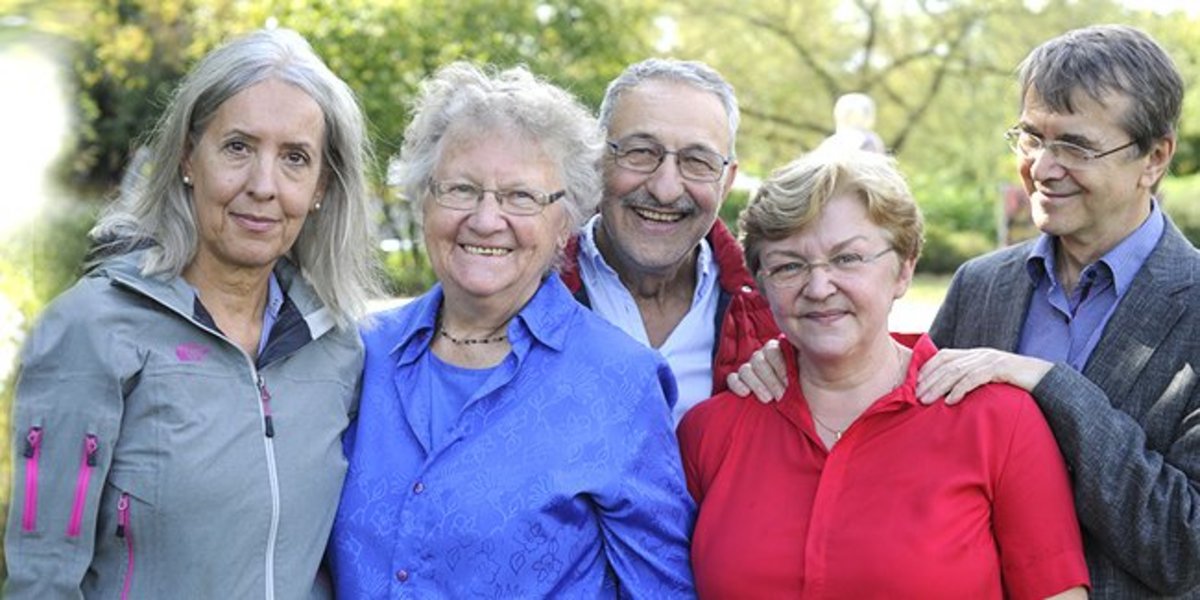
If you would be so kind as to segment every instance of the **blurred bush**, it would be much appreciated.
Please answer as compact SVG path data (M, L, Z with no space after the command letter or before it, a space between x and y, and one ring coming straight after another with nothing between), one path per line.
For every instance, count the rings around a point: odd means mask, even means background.
M952 273L966 260L995 249L997 240L996 225L1000 202L999 192L978 186L947 170L939 172L927 172L908 173L910 187L924 216L926 240L922 256L917 266L918 272L944 274Z
M719 209L718 216L735 236L738 234L737 223L738 216L745 207L749 200L750 196L750 191L741 189L732 189Z
M978 231L956 231L948 227L926 221L926 240L922 254L917 266L917 271L921 273L938 274L952 274L962 264L968 260L996 249L994 238Z
M1163 208L1194 246L1200 246L1200 173L1182 177L1169 177L1164 180L1160 189Z
M412 250L381 253L380 257L385 277L385 285L388 291L392 296L403 297L414 297L428 290L436 281L436 277L424 252Z

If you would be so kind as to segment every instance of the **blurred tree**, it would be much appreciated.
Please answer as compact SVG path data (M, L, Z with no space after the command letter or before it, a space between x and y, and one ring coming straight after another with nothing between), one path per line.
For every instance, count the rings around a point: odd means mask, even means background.
M1181 176L1200 174L1200 43L1200 18L1188 17L1183 14L1157 16L1154 20L1154 29L1151 30L1170 52L1183 74L1187 91L1181 120L1179 145L1172 167L1172 173Z
M378 155L371 171L380 200L382 235L407 240L420 240L412 209L386 187L387 164L400 147L412 97L423 77L452 60L468 60L506 66L523 64L574 93L592 107L598 106L607 82L629 62L646 55L656 13L655 2L591 0L450 0L442 3L413 0L207 0L57 0L48 4L2 0L23 10L40 29L65 38L73 44L71 72L76 93L77 134L59 167L63 176L77 186L108 190L115 185L144 135L165 106L175 85L194 61L227 37L265 26L289 27L306 36L332 69L357 92L367 114ZM419 244L410 244L413 264L421 264Z
M649 2L585 0L549 0L538 4L520 0L453 0L435 3L412 0L294 0L256 1L224 0L58 0L48 5L0 0L23 7L43 29L75 42L73 77L78 90L79 135L63 169L77 184L112 185L118 180L139 135L148 131L180 78L194 61L227 37L265 26L290 27L306 36L335 72L357 91L370 120L380 156L373 172L382 180L387 159L399 147L410 99L421 79L443 64L461 59L507 66L521 63L567 88L593 106L599 102L607 81L629 62L645 54L655 4Z
M1005 150L999 135L1016 112L1012 71L1030 47L1072 26L1128 16L1115 3L1106 0L1084 3L1052 0L1035 13L1024 0L961 0L894 2L879 0L753 0L714 9L702 0L681 0L671 12L681 27L679 54L702 56L732 79L745 108L744 153L774 166L815 145L835 130L831 112L837 97L852 91L870 95L878 105L877 127L890 151L917 163L944 165L978 153L979 140L990 140L987 154L993 158Z
M1193 91L1200 75L1199 21L1182 15L1132 11L1119 1L1027 0L753 0L716 6L703 0L677 0L666 9L680 31L674 53L704 59L728 77L737 89L745 115L738 141L743 170L760 175L810 149L835 130L831 110L837 98L850 91L871 95L878 107L876 130L909 174L924 174L911 182L920 203L951 201L948 193L930 186L952 182L953 202L948 206L926 207L931 214L956 214L955 223L979 223L978 215L1000 214L1000 190L1017 176L1002 133L1016 119L1018 103L1015 68L1031 48L1066 30L1094 23L1121 22L1145 28L1171 52ZM1200 98L1194 92L1186 101L1176 173L1196 170L1200 138ZM985 239L997 239L996 231L983 231Z

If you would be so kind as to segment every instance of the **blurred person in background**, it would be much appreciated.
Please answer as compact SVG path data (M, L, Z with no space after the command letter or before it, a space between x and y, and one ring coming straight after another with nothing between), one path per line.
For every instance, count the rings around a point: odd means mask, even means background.
M886 148L880 136L873 130L876 118L876 105L871 97L862 93L852 93L839 96L834 107L835 133L822 142L821 147L826 148L831 147L844 150L857 149L878 152L886 152Z

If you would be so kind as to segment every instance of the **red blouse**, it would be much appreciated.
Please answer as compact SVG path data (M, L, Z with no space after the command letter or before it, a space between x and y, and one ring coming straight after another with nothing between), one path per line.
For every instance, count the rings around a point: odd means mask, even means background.
M916 372L937 350L925 335L916 341L905 383L867 408L829 452L819 438L799 388L793 349L784 342L789 384L784 399L769 405L723 393L687 412L678 430L689 488L700 507L691 553L697 589L701 597L718 598L942 598L1042 598L1089 582L1065 465L1046 422L1029 395L1011 386L991 384L977 389L960 405L919 405L914 394Z

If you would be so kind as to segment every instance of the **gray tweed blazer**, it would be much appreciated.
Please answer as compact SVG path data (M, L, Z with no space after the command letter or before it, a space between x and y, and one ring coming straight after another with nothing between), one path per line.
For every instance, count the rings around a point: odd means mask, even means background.
M1032 392L1054 433L1072 475L1076 502L1095 598L1200 597L1200 255L1168 218L1164 234L1110 319L1082 374L1063 363L1056 365ZM1015 352L1033 287L1025 268L1032 242L977 258L959 268L929 334L940 348L990 347Z

